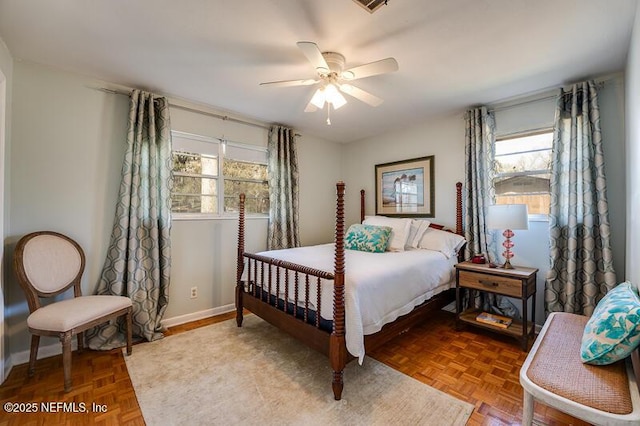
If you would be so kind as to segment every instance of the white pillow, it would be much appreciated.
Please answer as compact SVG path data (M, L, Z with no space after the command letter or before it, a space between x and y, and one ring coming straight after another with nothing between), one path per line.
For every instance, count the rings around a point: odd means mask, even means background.
M465 239L460 235L450 232L429 228L424 234L419 244L419 248L432 250L441 252L448 258L454 257L465 242Z
M427 220L413 219L411 225L409 236L406 243L406 248L419 248L419 243L427 229L428 229L431 222Z
M378 226L387 226L392 228L390 240L387 250L390 251L404 251L407 240L409 236L411 225L411 219L395 218L391 218L383 216L366 216L362 224Z

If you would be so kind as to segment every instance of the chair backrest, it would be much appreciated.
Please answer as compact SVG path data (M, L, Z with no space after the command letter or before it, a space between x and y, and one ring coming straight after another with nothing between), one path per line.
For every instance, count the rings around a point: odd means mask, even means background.
M50 231L42 231L27 234L19 240L16 246L14 260L14 267L20 284L26 294L31 313L40 307L39 297L52 297L61 293L74 286L74 297L81 296L80 282L85 266L85 256L81 247L73 240L65 235Z

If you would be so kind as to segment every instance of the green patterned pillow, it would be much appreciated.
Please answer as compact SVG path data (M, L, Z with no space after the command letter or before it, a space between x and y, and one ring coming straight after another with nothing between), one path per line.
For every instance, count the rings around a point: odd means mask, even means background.
M348 230L345 239L345 248L347 249L377 253L383 252L387 249L392 229L392 227L357 224L352 224Z
M608 292L597 305L585 328L581 344L581 355L582 361L589 364L602 365L610 364L627 357L640 343L640 296L637 286L627 281L618 285Z

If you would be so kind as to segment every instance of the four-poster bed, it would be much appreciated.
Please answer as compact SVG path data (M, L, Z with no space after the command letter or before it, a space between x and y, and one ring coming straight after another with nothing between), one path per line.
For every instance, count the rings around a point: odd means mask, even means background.
M348 362L357 357L362 360L364 354L405 331L428 316L430 312L439 309L455 299L449 281L457 258L447 259L440 253L427 253L431 250L416 250L388 255L391 263L400 263L398 255L413 262L407 271L393 272L395 281L390 289L384 289L381 282L386 280L387 264L379 253L363 253L345 249L344 204L345 183L338 181L337 186L335 238L335 244L320 246L316 249L300 248L272 251L267 255L246 253L244 249L245 226L244 193L240 198L237 257L236 322L241 327L244 308L286 332L312 348L328 356L333 373L332 386L335 400L341 399L343 384L343 369ZM374 282L375 293L395 306L392 312L385 315L374 313L368 316L369 306L360 307L358 303L378 303L370 294L358 289L368 286L369 282ZM461 183L456 185L456 233L462 235ZM399 293L398 284L411 293L409 301L393 300ZM349 286L345 286L345 266L347 256L349 260ZM361 222L365 220L364 209L364 190L361 190ZM368 270L364 279L356 275L357 268ZM429 224L431 228L441 230L444 226ZM431 264L436 273L429 279ZM327 259L333 264L333 272L326 272L332 268ZM438 263L431 263L436 257Z

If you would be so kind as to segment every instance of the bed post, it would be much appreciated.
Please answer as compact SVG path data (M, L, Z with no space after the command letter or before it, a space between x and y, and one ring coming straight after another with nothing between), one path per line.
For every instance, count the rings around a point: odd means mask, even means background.
M361 188L360 193L360 223L363 223L365 219L365 190Z
M465 233L463 228L462 209L462 183L457 181L456 186L456 228L455 233L464 237L465 237ZM465 242L463 246L459 249L457 257L459 262L463 262L465 259L465 254L467 243Z
M244 267L244 261L243 257L244 253L245 223L245 194L241 192L239 200L239 215L238 230L237 253L237 276L235 293L236 299L236 320L238 328L242 326L243 318L243 295L244 289L242 281L242 275Z
M332 387L335 400L340 400L343 387L343 370L346 364L345 320L344 282L345 264L344 241L344 200L345 186L344 182L340 181L336 183L337 193L336 219L335 232L335 255L333 317L333 330L329 342L329 354L331 366L333 370L333 376Z
M464 231L462 223L462 183L457 181L456 186L456 233L460 235L464 236Z

